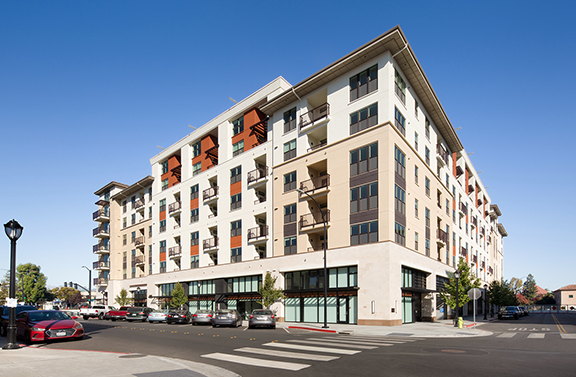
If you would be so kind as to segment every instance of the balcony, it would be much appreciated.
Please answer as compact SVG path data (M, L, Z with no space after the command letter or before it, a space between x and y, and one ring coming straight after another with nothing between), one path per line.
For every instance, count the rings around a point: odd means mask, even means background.
M108 284L108 279L106 278L94 278L93 281L93 285L96 286L107 286Z
M257 227L248 229L248 233L247 236L248 238L248 242L254 244L262 242L265 242L268 238L268 225L260 225Z
M474 186L472 185L468 185L468 195L471 195L474 191Z
M480 264L480 268L483 269L485 269L485 261L482 261Z
M171 247L168 250L169 258L174 259L180 258L182 254L182 247L178 245L177 246Z
M473 226L476 227L477 227L477 222L478 224L477 217L475 216L471 218L472 222L471 220Z
M266 165L265 167L261 167L256 169L249 172L248 171L247 180L247 184L250 185L256 185L260 183L262 183L266 181L268 176L268 168Z
M93 245L93 253L98 254L109 254L110 250L110 246L109 244L99 243L95 245Z
M330 176L331 175L327 174L322 176L316 177L309 180L303 181L300 184L300 189L306 193L310 195L325 193L329 190L330 180ZM300 197L304 194L300 193Z
M478 265L477 264L477 257L476 255L472 255L471 258L471 263Z
M100 226L98 227L93 229L93 236L99 238L108 238L109 236L109 226Z
M440 143L438 143L437 146L436 151L437 149L437 158L438 162L442 165L448 165L448 153Z
M139 266L143 266L145 264L145 260L144 256L138 256L133 259L132 264L133 267Z
M203 201L206 203L213 201L218 199L219 188L218 186L214 186L202 191L203 192Z
M448 240L448 234L444 231L441 229L437 229L437 243L440 245L444 246L447 244Z
M467 255L467 249L465 247L461 247L460 255L466 257Z
M459 211L461 216L465 216L468 213L466 205L462 202L460 202L459 205Z
M96 270L109 270L109 261L96 261L98 262L93 262L93 269Z
M324 230L324 224L322 214L324 214L327 229L330 225L330 210L325 209L323 210L314 212L300 216L299 224L299 228L301 231L312 232L318 232Z
M493 274L493 268L490 266L488 266L488 272L489 274Z
M307 152L311 152L322 147L327 145L327 141L325 140L313 146L308 149Z
M134 243L136 247L144 247L145 236L140 236L135 238L134 237L133 243Z
M203 249L205 252L209 252L217 250L219 246L218 237L214 237L207 239L203 240Z
M143 198L137 198L134 203L133 208L137 210L144 210L145 199Z
M180 213L182 208L182 203L181 201L177 201L168 205L168 211L170 215L174 215Z
M306 132L320 125L324 124L329 121L329 104L325 103L304 114L300 116L300 120L299 125L300 132Z
M461 166L457 166L456 169L456 173L457 177L460 177L463 173L464 175L464 172Z
M94 212L93 215L93 220L96 221L109 221L109 207L105 207L102 209L100 209Z

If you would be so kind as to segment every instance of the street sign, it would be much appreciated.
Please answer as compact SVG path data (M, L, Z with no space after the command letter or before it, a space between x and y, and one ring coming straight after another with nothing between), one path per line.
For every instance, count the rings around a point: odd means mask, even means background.
M7 307L12 308L16 308L17 306L17 299L13 298L7 298L6 301Z
M474 300L478 299L482 297L482 292L480 289L476 288L473 288L469 290L467 294L469 298Z

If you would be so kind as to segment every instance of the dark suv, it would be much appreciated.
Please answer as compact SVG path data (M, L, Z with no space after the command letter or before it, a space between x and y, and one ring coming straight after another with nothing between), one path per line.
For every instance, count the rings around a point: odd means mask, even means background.
M0 306L1 317L0 318L0 336L6 336L7 332L7 328L9 323L9 306ZM15 309L15 313L16 315L23 311L33 310L37 310L37 308L33 306L29 305L18 305Z
M498 314L498 319L501 320L507 318L513 318L517 320L523 315L519 308L516 306L508 306L506 307L501 309Z

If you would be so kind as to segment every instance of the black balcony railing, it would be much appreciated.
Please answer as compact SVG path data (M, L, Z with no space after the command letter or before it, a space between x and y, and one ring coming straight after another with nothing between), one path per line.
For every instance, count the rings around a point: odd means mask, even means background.
M100 217L109 217L109 208L107 207L104 208L106 209L100 209L94 212L93 215L93 220L94 220Z
M259 179L267 176L268 174L268 168L266 165L265 167L261 167L256 169L249 172L248 171L247 180L248 184L255 181L259 180Z
M182 206L182 205L181 201L179 201L169 204L168 211L170 213L177 212L175 211L181 210Z
M323 219L322 214L323 212L326 223L330 221L330 211L327 209L323 209L322 211L318 211L306 214L300 217L299 226L300 229L307 226L312 226L323 223Z
M132 265L133 267L141 265L143 265L145 262L144 256L136 256L132 261Z
M467 254L467 249L465 247L461 247L461 254L462 256L466 256Z
M99 226L101 227L94 228L93 231L93 236L95 236L99 234L108 234L109 232L109 227L107 226Z
M205 201L213 198L217 196L218 196L218 186L213 186L203 191L203 200Z
M300 121L299 126L301 130L307 126L312 124L317 121L327 118L329 115L329 103L325 103L300 116Z
M135 246L140 246L144 245L145 238L144 236L141 236L134 238L134 242Z
M98 262L93 262L93 269L105 268L109 268L109 261L96 261Z
M448 240L448 236L446 232L441 229L437 229L437 239L445 244L446 244Z
M95 253L101 251L110 251L110 249L109 244L105 244L99 243L100 244L93 245L93 252Z
M439 143L437 145L437 153L440 158L444 161L445 164L448 164L448 153L446 149Z
M214 237L207 239L203 240L203 249L209 249L214 248L218 246L218 237Z
M268 236L268 225L260 225L257 227L248 229L248 241L262 237Z
M309 192L314 191L320 189L329 187L330 183L330 176L331 175L328 174L324 175L307 180L300 183L300 189L304 191L305 192Z
M466 215L467 215L467 209L466 205L462 202L460 202L460 211Z
M171 247L167 250L169 250L169 257L172 257L181 256L182 252L182 250L181 246L178 245L178 246Z
M93 285L107 285L108 283L108 279L106 278L94 278L93 281Z

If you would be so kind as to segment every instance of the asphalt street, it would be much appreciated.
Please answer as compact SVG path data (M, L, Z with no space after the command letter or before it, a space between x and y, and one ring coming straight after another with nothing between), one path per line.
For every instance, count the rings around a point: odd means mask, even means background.
M559 376L573 376L576 365L576 314L534 314L517 320L497 321L480 325L484 331L490 332L490 336L455 338L419 338L402 336L402 330L410 327L403 325L395 336L329 334L290 329L212 328L208 326L174 325L142 323L113 322L94 320L83 321L87 334L84 340L77 342L57 342L40 345L49 348L126 352L147 355L163 356L215 365L232 371L246 377L267 374L278 376L335 376L436 376L454 373L470 376L511 375L534 376L550 375Z

